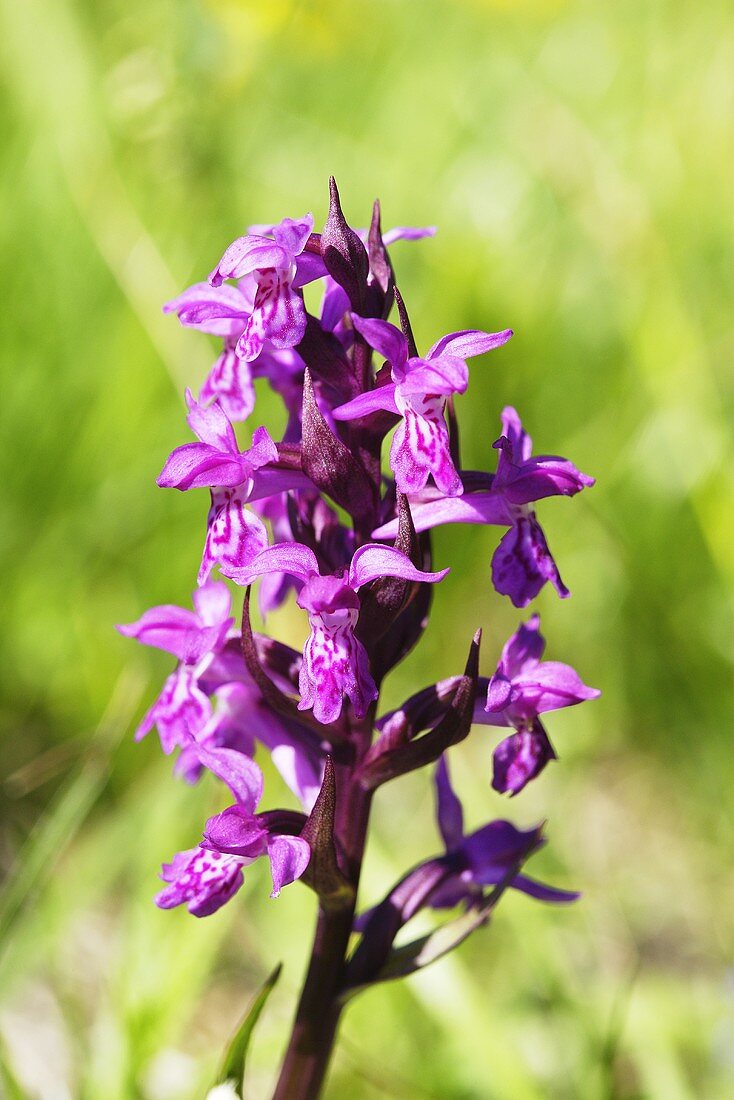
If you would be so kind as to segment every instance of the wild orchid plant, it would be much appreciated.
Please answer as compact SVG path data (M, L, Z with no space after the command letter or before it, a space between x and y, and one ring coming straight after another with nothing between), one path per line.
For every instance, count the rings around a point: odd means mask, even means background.
M382 681L426 631L433 590L449 570L432 571L430 530L444 523L492 524L505 529L490 565L494 588L524 609L549 580L562 598L568 596L533 506L546 496L571 496L594 483L565 458L532 454L532 443L513 407L502 411L496 473L462 469L453 398L468 388L468 360L504 346L513 332L460 331L439 338L425 355L418 353L387 249L393 241L431 236L432 229L397 228L383 235L377 203L368 233L348 226L332 179L329 215L322 234L314 233L312 216L254 229L230 245L209 277L164 306L184 324L222 338L224 347L196 399L187 391L188 425L197 439L174 449L157 481L160 486L211 491L206 533L193 611L167 604L150 610L120 632L174 655L178 663L136 733L142 739L156 724L164 753L179 751L174 770L191 783L206 769L228 786L235 802L205 823L201 842L163 866L159 907L185 906L197 917L211 915L239 891L246 866L265 854L269 858L274 896L298 878L317 893L319 905L314 947L275 1095L277 1100L311 1098L320 1093L342 1007L354 991L416 970L454 947L485 922L508 886L547 902L571 902L577 895L538 882L521 871L526 859L544 843L541 827L524 831L501 819L465 835L461 803L452 787L445 753L480 723L505 731L494 752L492 786L515 796L556 756L540 716L597 696L568 665L542 659L545 643L535 614L508 639L491 678L478 675L480 631L472 637L465 669L418 691L396 710L378 717ZM375 908L355 915L372 795L379 785L430 765L444 850L406 873ZM259 577L262 616L292 597L308 616L310 632L302 654L250 627L250 585ZM285 402L287 426L281 443L257 426L249 448L241 451L231 422L247 420L255 406L253 377L264 377ZM264 776L253 758L257 743L264 746L301 808L260 810ZM435 933L396 948L395 936L424 908L461 910ZM245 590L240 630L236 627L229 586L210 576L214 570ZM301 287L318 280L324 287L319 318L307 312ZM382 472L382 445L393 428L389 478ZM395 304L400 327L387 320Z

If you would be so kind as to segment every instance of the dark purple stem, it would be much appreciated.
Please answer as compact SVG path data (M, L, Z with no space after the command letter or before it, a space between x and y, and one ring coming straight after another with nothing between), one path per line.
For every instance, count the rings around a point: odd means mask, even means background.
M356 769L345 765L336 765L337 786L335 832L344 861L344 872L354 887L354 896L337 909L320 905L311 956L294 1023L273 1100L315 1100L320 1094L333 1048L342 1006L339 1001L352 925L370 812L371 793L364 790L355 778ZM360 742L357 754L360 759L369 747L374 713L370 714L355 732L355 741Z

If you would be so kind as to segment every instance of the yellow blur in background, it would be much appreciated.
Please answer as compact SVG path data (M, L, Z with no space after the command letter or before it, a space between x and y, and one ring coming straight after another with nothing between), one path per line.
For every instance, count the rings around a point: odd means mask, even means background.
M160 602L187 604L198 564L206 504L200 495L159 491L153 482L170 450L188 438L181 397L214 360L214 343L161 315L160 303L205 274L244 227L314 210L317 226L325 219L328 174L335 173L351 224L366 224L374 196L381 198L384 224L439 225L436 240L395 244L392 254L420 347L455 328L516 329L505 351L474 362L468 395L458 402L465 466L491 468L502 405L516 404L540 451L567 455L599 483L576 499L541 502L539 512L572 600L545 591L538 601L550 658L570 662L603 698L548 719L560 761L512 803L490 790L492 731L479 727L450 757L470 828L502 815L525 827L547 817L549 842L530 870L585 895L572 909L549 908L521 896L505 897L493 922L454 954L405 983L365 993L347 1012L327 1097L691 1100L734 1096L732 593L734 574L732 179L734 20L724 0L600 4L554 0L338 0L295 3L288 0L2 0L2 396L0 710L3 740L0 792L0 1079L10 1100L199 1100L252 991L280 958L285 972L259 1025L248 1070L249 1096L265 1097L282 1050L314 920L314 898L296 886L271 903L264 867L254 866L236 902L205 922L152 906L159 863L193 843L222 797L213 782L191 789L172 777L154 736L134 746L131 733L167 671L168 659L115 636L113 626ZM449 566L424 643L388 680L384 705L460 668L474 628L484 626L484 673L523 616L490 590L489 563L498 533L482 528L441 528L434 537L436 567ZM428 773L390 783L377 797L363 899L371 904L413 863L439 851ZM273 633L298 645L305 625L293 607L273 616ZM263 389L252 424L282 425L278 403ZM273 805L287 795L268 769Z

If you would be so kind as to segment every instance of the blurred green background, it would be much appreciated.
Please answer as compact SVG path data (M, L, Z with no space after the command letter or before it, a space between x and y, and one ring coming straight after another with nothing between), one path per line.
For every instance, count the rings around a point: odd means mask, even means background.
M204 499L156 490L154 479L170 449L185 439L182 388L201 381L214 345L160 314L161 302L204 274L246 224L326 211L326 177L335 172L349 219L365 225L375 194L383 200L384 224L438 224L436 240L396 245L392 253L420 344L460 327L515 328L511 345L474 365L469 394L460 404L466 466L487 466L502 404L516 403L540 450L568 455L599 484L576 500L545 501L539 512L573 599L539 598L551 658L572 662L603 699L548 721L562 761L513 804L490 791L491 734L480 727L451 757L471 826L505 813L522 826L547 817L550 842L531 869L585 895L566 911L507 896L492 926L418 978L365 994L347 1013L327 1096L521 1100L611 1097L680 1100L734 1096L732 586L734 578L732 160L734 89L734 19L726 0L620 0L612 5L556 0L145 0L2 0L2 452L0 545L2 549L0 840L0 1060L7 1096L49 1100L199 1100L248 997L279 958L286 970L260 1024L249 1074L250 1096L265 1097L285 1038L315 914L312 896L297 887L270 903L264 866L253 869L237 902L206 922L152 906L159 862L196 841L202 822L222 798L212 782L191 790L172 778L154 737L135 747L130 734L170 663L116 636L112 627L157 602L188 603L201 548ZM388 682L386 703L460 667L473 628L485 626L484 671L521 615L489 590L488 563L498 535L488 529L442 528L435 540L437 564L451 564L425 643ZM428 775L392 783L378 796L363 896L371 902L412 862L438 851ZM305 624L288 609L274 618L274 632L297 645ZM263 391L258 416L276 431L283 416Z

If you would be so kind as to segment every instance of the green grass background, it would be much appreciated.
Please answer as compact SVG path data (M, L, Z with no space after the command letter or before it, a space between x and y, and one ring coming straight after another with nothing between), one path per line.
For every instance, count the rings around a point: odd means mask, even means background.
M734 1096L732 592L734 573L732 182L734 23L726 0L514 0L124 0L2 0L0 268L3 272L0 543L2 559L0 838L0 1060L7 1096L61 1100L198 1100L251 993L280 958L285 972L258 1028L247 1095L265 1097L283 1046L314 917L313 897L297 887L270 903L264 866L254 868L236 902L206 922L151 905L159 862L192 843L221 796L212 783L190 790L175 780L153 737L135 747L130 734L169 666L165 656L135 648L112 630L155 602L187 602L201 549L204 499L156 490L154 478L171 448L184 440L182 388L200 381L214 354L208 339L161 316L160 303L205 273L244 226L310 210L323 222L328 173L336 173L348 217L363 225L378 194L386 224L439 224L436 240L395 246L394 259L420 344L465 326L516 329L510 346L476 363L460 410L466 466L487 466L502 404L516 403L540 450L570 455L599 485L574 501L545 501L540 514L573 599L539 598L551 658L570 661L604 697L548 722L562 760L515 803L490 791L491 734L480 727L451 757L471 825L506 814L522 826L547 817L550 842L533 870L585 894L570 911L507 896L494 922L448 959L401 985L367 993L348 1010L327 1096L525 1100L610 1097L691 1100ZM521 617L488 586L492 530L447 528L436 534L436 563L452 565L424 644L388 682L387 703L460 667L472 630L485 626L484 670ZM365 901L374 900L409 864L438 850L428 775L406 778L380 792L365 879ZM288 609L273 619L277 634L298 644L304 622ZM282 414L263 391L259 416L276 431ZM269 772L273 800L284 792Z

